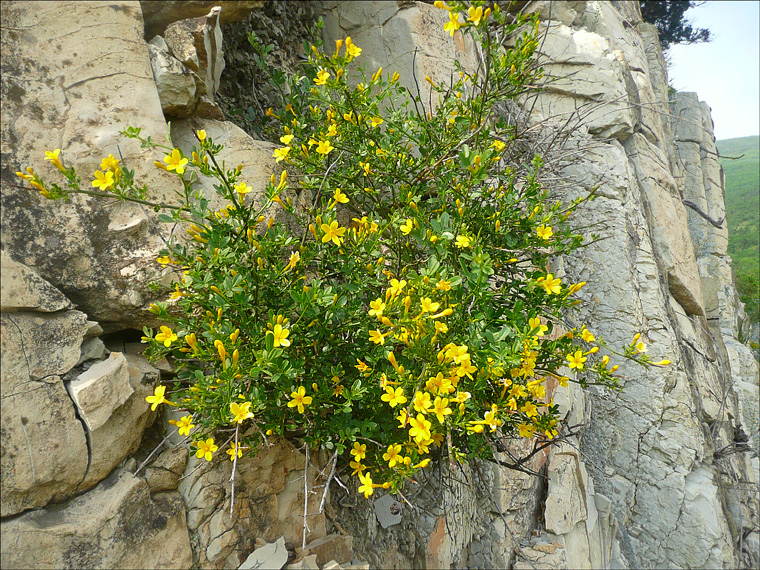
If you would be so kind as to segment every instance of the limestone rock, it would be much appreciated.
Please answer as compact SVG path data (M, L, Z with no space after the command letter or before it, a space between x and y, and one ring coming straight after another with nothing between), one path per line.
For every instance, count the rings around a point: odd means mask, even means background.
M306 545L306 550L310 553L316 555L317 564L321 566L334 559L340 563L345 562L350 562L353 557L353 537L334 533L318 539L311 542Z
M0 557L3 568L188 568L192 566L192 555L182 502L177 493L164 493L151 497L146 483L127 472L117 470L90 492L65 504L31 512L1 523L3 538Z
M105 422L89 433L91 455L89 468L81 488L92 487L108 475L114 467L137 450L142 439L143 433L155 417L145 399L149 395L153 394L153 389L159 377L159 372L142 357L129 355L124 355L129 386L132 392L122 405L114 409Z
M268 544L258 548L248 556L238 570L254 570L258 569L265 570L280 570L286 563L288 559L288 553L285 544L284 538L280 537L276 542Z
M574 454L555 454L549 464L549 490L545 509L546 529L555 534L567 534L578 522L587 520L588 515L585 497L585 491L580 485L580 479L577 460Z
M22 311L27 310L31 311L50 312L73 308L72 303L52 285L43 279L34 271L20 263L14 261L6 251L2 250L0 257L2 280L0 284L0 308L3 312Z
M106 349L104 343L97 337L84 339L80 348L80 356L77 365L90 360L100 360L103 358Z
M180 1L170 0L141 0L140 4L145 24L145 35L146 39L162 33L169 24L181 20L203 16L214 6L222 7L221 20L222 25L242 20L253 11L261 8L264 4L264 0L184 0Z
M61 149L60 157L65 166L76 166L85 187L89 187L93 172L99 169L100 161L110 153L123 159L122 164L135 170L136 181L150 188L150 198L159 202L173 202L178 183L176 176L155 167L152 161L163 158L153 150L141 149L138 141L124 139L118 134L126 125L141 126L143 135L159 141L167 131L151 69L148 50L142 38L142 15L138 1L127 1L115 6L106 3L16 2L2 4L2 20L11 31L2 36L3 73L1 83L3 105L2 148L5 164L16 171L31 165L45 180L62 183L61 173L44 160L44 150ZM163 246L153 213L148 207L75 195L69 202L45 200L38 192L15 182L11 186L4 176L2 184L3 209L0 218L0 238L9 257L33 269L92 318L107 327L109 322L139 328L150 323L147 305L154 295L146 285L161 272L154 260Z
M317 562L317 556L312 554L313 555L308 555L286 566L286 570L319 570L320 568Z
M162 491L174 490L178 488L180 479L186 465L188 456L188 451L186 447L177 447L166 450L159 454L155 461L148 466L145 470L145 478L150 489L151 493Z
M172 56L165 42L160 36L155 36L148 45L152 70L161 103L163 114L175 117L185 117L191 115L195 109L197 100L197 94L196 81L193 73L189 68Z
M198 539L201 565L212 568L228 567L247 548L250 553L255 537L272 542L282 536L286 542L301 543L303 504L303 477L304 456L283 440L274 440L273 445L252 458L245 456L237 461L235 504L234 515L230 517L229 481L232 465L222 448L217 453L217 458L210 464L191 455L186 468L187 476L181 480L179 488L188 510L188 528ZM316 494L309 497L309 512L313 514L309 519L312 540L326 536L324 514L317 514L320 497ZM316 474L313 468L308 470L310 480Z
M108 421L114 411L124 403L134 392L129 382L129 374L126 359L123 354L114 352L109 359L95 364L69 384L69 391L79 411L79 415L84 421L89 431L93 431L100 427Z

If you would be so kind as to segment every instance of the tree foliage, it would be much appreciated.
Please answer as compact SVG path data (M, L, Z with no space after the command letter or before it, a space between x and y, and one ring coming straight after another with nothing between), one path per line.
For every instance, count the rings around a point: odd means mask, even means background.
M644 0L640 2L643 20L656 26L658 31L661 45L664 51L674 44L688 44L706 42L712 40L709 29L693 27L685 15L688 9L702 5L704 2L688 0Z

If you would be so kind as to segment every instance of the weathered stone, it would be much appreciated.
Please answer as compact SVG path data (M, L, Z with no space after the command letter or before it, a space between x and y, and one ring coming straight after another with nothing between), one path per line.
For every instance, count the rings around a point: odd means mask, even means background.
M546 530L556 534L568 534L578 522L586 520L588 515L585 497L585 490L580 487L580 476L578 470L578 460L574 454L554 454L548 466L549 485L549 493L547 499L545 512Z
M345 562L350 562L353 556L353 537L334 533L318 539L311 542L306 545L306 550L315 555L318 565L321 566L332 560L336 560L340 563Z
M184 0L180 1L170 0L141 0L140 4L145 24L145 39L151 38L157 34L162 34L169 24L181 20L203 16L208 13L211 8L218 6L222 7L221 16L221 25L243 20L251 12L260 8L264 5L264 0Z
M79 411L79 416L83 419L89 431L94 431L107 422L115 410L123 404L134 392L129 382L129 375L127 361L123 354L114 352L107 360L96 363L70 383L69 392Z
M94 490L63 505L31 512L1 523L3 536L0 558L3 568L189 568L193 564L182 501L177 493L165 493L151 497L146 482L124 471L115 471Z
M382 528L387 528L401 522L402 518L402 505L391 496L389 495L384 495L373 502L375 509L375 513Z
M3 117L1 143L4 163L16 171L30 165L46 180L63 184L61 173L44 160L43 150L60 148L63 165L76 167L86 188L105 155L122 157L125 165L135 170L136 181L151 188L150 198L159 202L172 202L179 185L175 175L155 168L156 150L141 149L139 141L123 139L118 133L127 125L141 126L143 135L160 141L167 130L150 66L148 50L142 39L142 18L139 2L124 1L115 7L107 3L17 2L2 4L2 20L12 31L2 36L3 73L2 78ZM154 295L146 285L161 271L154 260L163 246L150 208L124 202L109 203L77 194L68 201L51 202L23 184L10 184L4 175L2 183L3 206L0 221L0 236L9 257L31 268L96 321L139 327L149 324L147 306Z
M145 470L145 478L152 493L177 489L179 485L180 478L186 465L188 456L188 451L186 447L176 447L167 450L159 454L155 461L150 464Z
M21 311L27 310L31 311L50 312L73 308L72 304L62 293L32 270L20 263L14 261L6 251L2 250L0 257L2 280L0 284L0 310L4 312Z
M88 488L96 484L108 475L110 471L128 456L136 451L142 439L143 432L156 416L150 412L150 406L144 398L153 393L153 388L159 378L159 372L148 363L143 357L124 355L127 364L128 380L132 392L127 400L112 413L104 424L89 433L91 455L89 468L82 484L82 488Z
M320 568L317 562L317 556L312 554L313 555L308 555L284 567L288 570L319 570Z
M268 544L258 548L248 556L238 570L253 570L257 569L266 570L280 570L286 563L288 559L288 553L285 544L284 538L280 537L276 542Z
M189 68L172 56L165 42L160 36L155 36L148 45L153 76L157 87L163 113L173 117L186 117L191 115L195 109L197 100L197 92L196 81L193 73Z
M85 337L80 348L80 357L77 363L77 365L90 360L101 360L105 354L106 349L104 344L98 337L88 338Z

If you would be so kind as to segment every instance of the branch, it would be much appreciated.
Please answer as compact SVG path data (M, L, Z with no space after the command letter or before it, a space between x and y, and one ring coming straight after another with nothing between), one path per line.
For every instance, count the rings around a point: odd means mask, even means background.
M689 207L715 227L722 228L722 224L725 218L720 218L718 221L714 220L693 203L687 200L682 200L683 204Z

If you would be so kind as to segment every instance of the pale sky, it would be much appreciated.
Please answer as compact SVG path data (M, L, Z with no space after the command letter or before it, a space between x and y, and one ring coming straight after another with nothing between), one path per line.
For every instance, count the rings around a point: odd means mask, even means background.
M671 85L680 91L693 91L712 108L712 115L715 126L715 135L718 140L756 135L760 133L760 0L744 1L711 1L702 6L691 9L685 13L695 27L711 29L713 38L712 42L689 45L674 45L669 49L671 64L669 74Z

